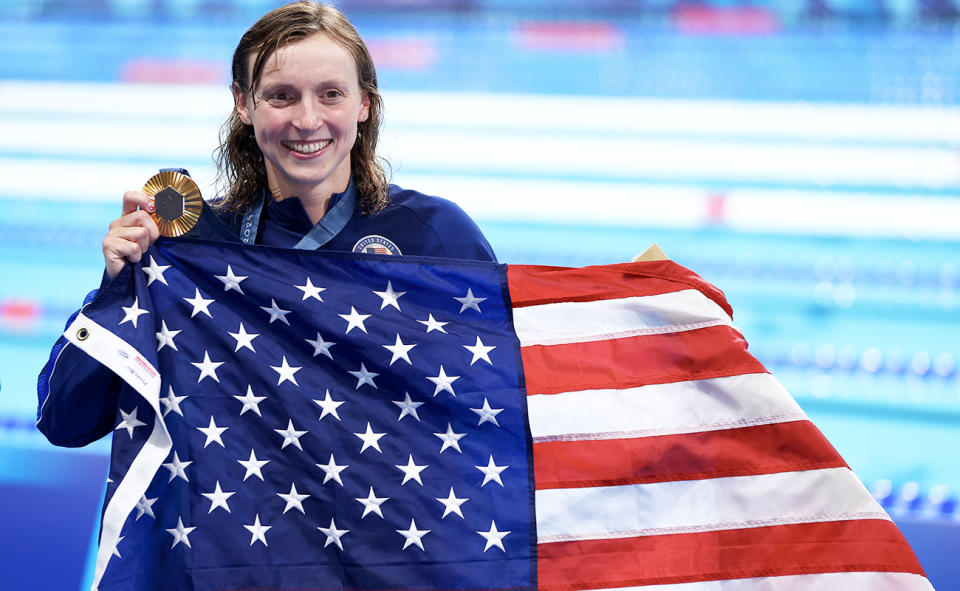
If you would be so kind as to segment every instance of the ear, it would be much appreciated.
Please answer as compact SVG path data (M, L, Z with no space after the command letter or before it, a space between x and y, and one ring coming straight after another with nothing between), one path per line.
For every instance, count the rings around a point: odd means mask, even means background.
M369 110L371 101L368 93L364 92L361 105L361 108L357 118L358 123L367 121L369 117Z
M247 125L251 125L251 120L247 103L248 94L241 90L238 83L234 82L231 88L234 98L236 110L242 122Z

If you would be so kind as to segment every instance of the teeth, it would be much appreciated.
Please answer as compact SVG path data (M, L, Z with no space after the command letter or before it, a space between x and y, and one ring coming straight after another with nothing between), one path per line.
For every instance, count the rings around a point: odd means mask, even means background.
M285 143L286 147L301 154L311 154L319 151L331 142L329 139L325 141L321 141L306 143Z

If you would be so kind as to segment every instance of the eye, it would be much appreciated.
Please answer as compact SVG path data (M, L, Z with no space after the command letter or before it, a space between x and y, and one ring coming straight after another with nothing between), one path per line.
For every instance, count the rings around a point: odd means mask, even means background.
M321 98L326 101L336 101L343 97L343 93L339 90L335 89L327 89L321 94Z
M287 104L295 100L295 96L287 90L268 90L263 93L263 99L269 102L270 104L279 106Z

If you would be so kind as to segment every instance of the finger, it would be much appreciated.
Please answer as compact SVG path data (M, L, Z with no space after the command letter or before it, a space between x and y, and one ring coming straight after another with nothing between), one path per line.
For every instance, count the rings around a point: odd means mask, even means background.
M104 256L114 260L128 260L132 262L136 262L140 260L144 251L140 242L135 239L132 240L122 236L108 236L103 243Z
M149 245L159 237L159 229L150 214L142 210L136 210L110 223L108 233L116 231L123 228L134 227L142 227L149 233Z
M143 251L137 242L113 235L108 235L103 242L103 249L106 272L111 279L115 277L123 267L127 260L134 262L139 261L142 256Z
M141 191L132 190L124 193L122 205L122 215L126 215L140 209L151 212L154 211L154 206L153 199Z
M141 226L131 226L119 228L109 236L123 240L136 245L140 254L146 251L152 245L153 241L152 236L148 228ZM132 259L128 257L126 259L136 262L139 258Z

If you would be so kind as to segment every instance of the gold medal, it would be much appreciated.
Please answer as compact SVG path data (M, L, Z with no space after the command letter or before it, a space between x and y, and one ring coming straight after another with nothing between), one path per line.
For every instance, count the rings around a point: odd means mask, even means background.
M154 198L155 211L151 215L156 223L162 236L169 237L176 237L184 235L196 224L202 210L202 198L198 186L189 176L173 171L163 171L150 178L143 187L143 192Z

